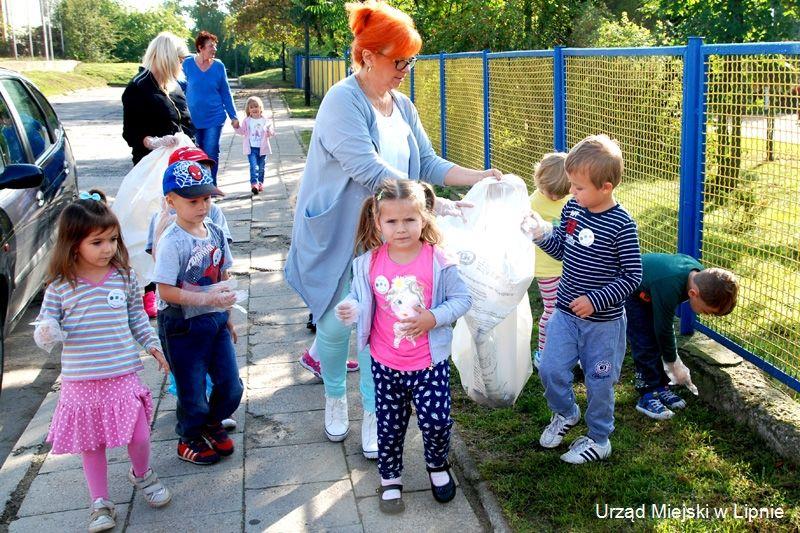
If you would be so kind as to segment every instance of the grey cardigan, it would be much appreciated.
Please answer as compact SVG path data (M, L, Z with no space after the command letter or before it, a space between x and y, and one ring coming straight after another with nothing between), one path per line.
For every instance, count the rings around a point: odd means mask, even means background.
M385 163L379 154L379 136L374 109L352 74L331 87L321 103L310 142L305 168L298 193L291 244L284 271L287 281L300 295L310 309L316 322L335 303L349 277L350 264L354 256L354 242L359 215L364 199L375 191L384 179L401 178L392 167ZM409 124L411 131L408 140L410 151L408 179L422 180L441 185L453 164L436 155L420 121L416 108L404 94L393 91L392 96L404 120Z
M436 318L436 325L428 334L432 363L436 364L449 358L451 352L452 332L452 324L469 310L472 304L472 299L469 290L460 276L456 263L452 260L440 249L436 246L433 257L433 277L432 302L429 310ZM353 281L348 297L358 302L357 338L358 350L362 351L368 343L371 329L375 303L369 278L372 255L371 251L357 257L353 262Z

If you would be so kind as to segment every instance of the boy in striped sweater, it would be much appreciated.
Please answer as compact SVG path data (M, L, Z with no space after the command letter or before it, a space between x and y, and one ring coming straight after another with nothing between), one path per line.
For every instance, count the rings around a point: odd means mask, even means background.
M626 346L624 301L640 283L642 276L641 258L636 224L626 210L616 202L613 192L622 179L623 159L619 146L606 135L594 135L582 140L568 154L565 163L573 197L564 207L559 225L555 227L533 212L523 223L523 229L541 249L564 264L557 295L556 309L547 326L547 337L539 369L540 377L545 389L545 397L554 416L539 438L544 448L554 448L560 445L566 432L577 425L581 415L573 391L573 368L579 361L584 369L587 394L586 419L588 434L575 440L560 458L566 462L578 464L607 458L611 453L610 435L614 428L614 386L618 380Z

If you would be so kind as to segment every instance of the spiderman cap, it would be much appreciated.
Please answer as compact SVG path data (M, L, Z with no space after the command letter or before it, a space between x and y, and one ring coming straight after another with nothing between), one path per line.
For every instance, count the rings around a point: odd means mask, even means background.
M210 171L196 162L190 161L177 161L167 167L162 181L163 193L166 197L168 193L173 192L184 198L194 198L211 195L212 196L224 196L224 193L216 187Z

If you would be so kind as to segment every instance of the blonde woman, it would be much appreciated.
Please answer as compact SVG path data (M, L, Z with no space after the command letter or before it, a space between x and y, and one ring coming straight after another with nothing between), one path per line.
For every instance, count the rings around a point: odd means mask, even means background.
M137 74L128 84L122 96L123 110L123 137L131 148L134 165L156 147L175 145L176 141L174 134L182 131L193 138L195 129L192 123L185 96L177 81L182 72L181 61L190 55L187 46L180 38L169 32L162 32L151 41L142 60L142 66Z

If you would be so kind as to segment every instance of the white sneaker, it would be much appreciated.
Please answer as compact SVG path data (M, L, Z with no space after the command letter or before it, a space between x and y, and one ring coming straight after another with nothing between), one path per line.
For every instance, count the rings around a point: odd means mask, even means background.
M132 467L127 474L130 481L137 489L141 490L149 506L156 508L162 507L168 504L171 499L171 493L160 481L154 471L150 468L143 477L135 477Z
M347 437L349 430L349 421L347 399L346 395L341 398L333 398L326 396L325 417L325 432L328 439L334 442L341 442Z
M115 521L116 513L114 503L108 500L101 498L97 498L92 504L91 508L90 521L88 527L88 533L96 533L113 529L116 525Z
M564 435L571 429L576 426L580 418L580 410L578 407L578 412L573 418L567 418L557 413L553 415L549 424L543 431L539 441L541 446L545 448L554 448L560 445L563 440Z
M363 455L368 459L377 459L378 455L377 430L377 417L375 412L364 411L364 416L362 422L362 447Z
M612 450L610 441L604 446L600 446L593 440L587 436L581 436L570 445L569 451L561 455L561 460L573 464L578 464L605 459L610 456Z

